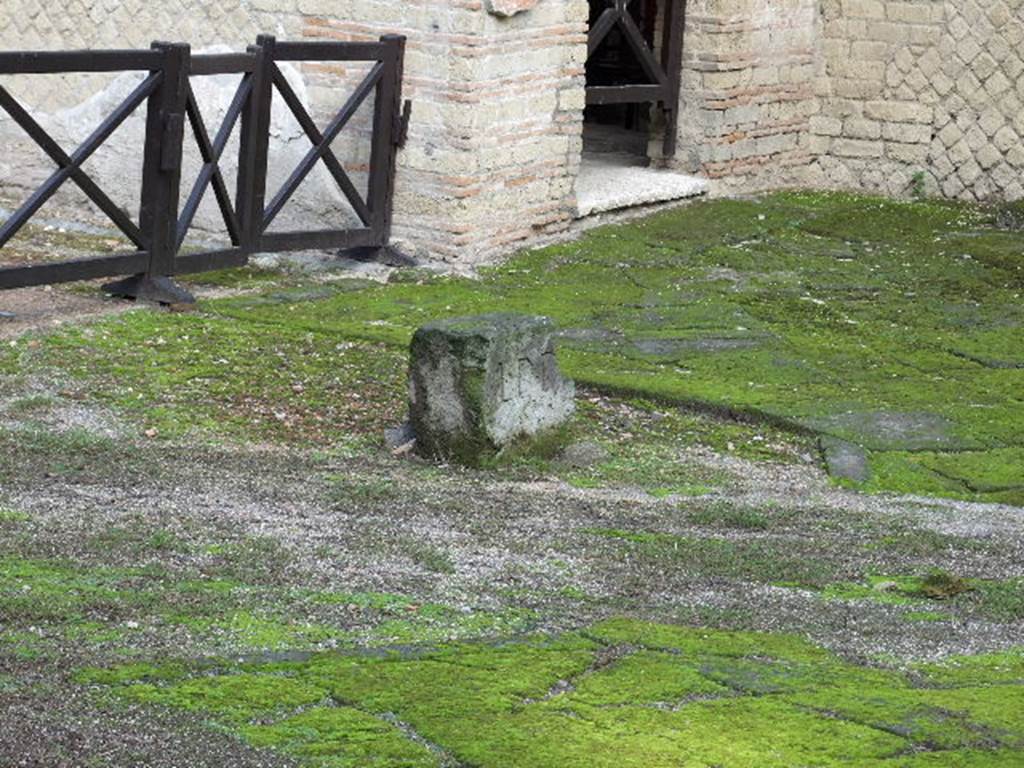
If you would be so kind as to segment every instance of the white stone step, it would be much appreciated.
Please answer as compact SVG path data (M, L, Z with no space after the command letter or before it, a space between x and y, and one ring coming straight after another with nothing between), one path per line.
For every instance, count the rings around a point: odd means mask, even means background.
M702 178L670 170L648 168L638 164L638 159L632 156L607 153L584 155L576 186L577 206L577 217L581 218L594 214L645 205L674 201L703 195L708 192L708 182Z

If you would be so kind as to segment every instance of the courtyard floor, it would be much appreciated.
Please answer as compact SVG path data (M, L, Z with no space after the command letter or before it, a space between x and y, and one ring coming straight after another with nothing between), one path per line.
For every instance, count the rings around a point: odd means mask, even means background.
M645 766L876 766L1017 766L1024 760L1024 241L1015 211L790 192L756 199L699 203L527 254L469 277L432 269L339 269L328 263L278 263L198 277L190 284L202 298L195 311L131 310L93 298L90 286L0 295L37 316L0 330L0 764L18 766ZM579 410L560 442L585 446L591 461L563 461L555 444L467 470L393 455L382 446L383 430L404 420L406 347L413 329L432 318L492 311L547 313L561 326L560 363L580 385ZM52 328L44 301L60 306L68 322Z

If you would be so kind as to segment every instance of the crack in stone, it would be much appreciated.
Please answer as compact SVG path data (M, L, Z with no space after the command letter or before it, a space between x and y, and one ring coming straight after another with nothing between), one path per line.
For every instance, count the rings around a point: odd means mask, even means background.
M469 764L459 760L448 750L442 746L429 740L421 734L410 724L402 720L394 713L388 712L384 713L369 713L388 723L400 731L410 740L426 748L440 759L440 768L472 768Z
M972 355L968 353L953 349L946 349L947 352L955 357L975 363L983 367L996 370L1024 370L1024 363L996 360Z

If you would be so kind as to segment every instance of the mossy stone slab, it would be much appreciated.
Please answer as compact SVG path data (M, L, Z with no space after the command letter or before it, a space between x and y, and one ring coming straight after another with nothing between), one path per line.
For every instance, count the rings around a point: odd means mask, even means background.
M955 432L955 425L948 419L940 415L923 411L905 412L879 410L843 413L807 419L806 423L816 430L845 439L872 450L900 451L969 449L978 446L975 442L959 437Z
M567 420L574 411L575 385L561 375L553 347L554 324L548 318L504 313L447 319L424 326L415 333L410 347L410 417L416 435L418 451L435 457L476 464L480 456L495 452L516 441L556 428Z

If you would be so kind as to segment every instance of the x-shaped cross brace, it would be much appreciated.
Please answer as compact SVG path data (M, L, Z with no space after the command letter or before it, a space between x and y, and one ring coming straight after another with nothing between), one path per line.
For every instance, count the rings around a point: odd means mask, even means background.
M58 169L44 183L0 228L0 246L6 244L57 191L69 177L97 205L137 248L144 251L148 247L139 229L114 201L82 170L82 166L95 152L157 87L162 79L162 73L156 73L147 77L97 129L69 156L29 114L7 90L0 85L0 106L57 165Z
M323 161L363 224L369 227L371 219L371 212L342 166L330 148L331 144L377 86L384 72L384 65L379 61L350 97L325 130L321 133L279 68L273 67L273 82L313 146L286 181L265 210L262 225L263 232L267 229L318 161Z
M241 226L220 168L220 160L240 115L252 91L253 84L251 75L246 75L242 80L230 105L215 139L211 142L193 90L189 84L186 102L186 112L204 164L200 170L192 190L182 210L177 226L177 249L181 248L207 187L212 183L219 208L232 243L237 246L241 241Z
M607 0L609 6L601 15L591 29L588 41L588 56L592 56L601 44L616 26L622 29L629 44L638 58L640 64L652 84L665 85L669 79L648 45L629 10L630 0Z

